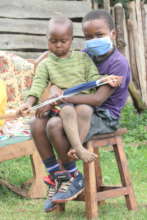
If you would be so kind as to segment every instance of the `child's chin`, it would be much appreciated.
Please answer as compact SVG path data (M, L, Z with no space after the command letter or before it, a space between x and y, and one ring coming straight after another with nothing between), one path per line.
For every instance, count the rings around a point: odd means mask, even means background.
M64 55L66 54L61 53L57 53L59 54L56 54L56 56L61 58L66 56Z
M64 52L62 51L57 51L56 54L56 56L60 56L64 55Z

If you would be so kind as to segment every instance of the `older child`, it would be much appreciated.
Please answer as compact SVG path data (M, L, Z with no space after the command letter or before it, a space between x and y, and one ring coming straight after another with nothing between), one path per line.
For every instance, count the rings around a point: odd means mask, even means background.
M91 127L88 133L84 133L83 138L83 142L89 140L93 135L107 133L111 132L117 128L119 120L121 110L125 104L128 94L128 86L130 79L131 71L127 60L118 50L114 45L113 41L115 40L116 34L112 17L108 12L102 9L94 10L88 13L83 19L82 26L84 34L86 39L84 51L90 56L96 65L101 75L107 74L109 75L114 74L112 75L123 76L123 80L119 88L114 89L107 86L99 88L97 92L97 96L101 99L101 105L96 106L91 121ZM71 150L68 155L77 158L75 150ZM71 98L68 98L68 102L76 103L71 96ZM79 124L81 120L82 120L79 116ZM80 110L79 115L83 114Z
M44 163L47 168L50 175L47 180L50 188L48 198L45 207L45 211L50 211L55 208L55 203L52 203L51 197L59 190L60 185L60 191L64 192L70 186L72 192L63 199L70 200L76 197L84 188L84 180L82 175L78 172L74 161L72 161L68 158L67 153L70 145L75 148L79 157L85 161L90 161L95 159L96 155L89 152L83 147L80 140L77 116L76 110L79 106L69 105L65 103L62 107L60 113L60 117L55 116L51 118L42 115L43 109L37 111L36 116L38 117L32 125L32 132L33 138ZM50 82L62 89L66 89L78 84L98 79L98 70L86 53L70 50L73 36L73 31L72 22L68 19L64 17L54 17L49 21L48 34L48 43L49 53L47 58L38 65L36 73L26 104L20 109L22 113L29 110L30 107L35 104L40 97L44 89L48 84ZM56 159L52 146L55 148L66 172L56 172L60 170L60 166ZM77 104L89 102L89 105L92 103L90 97L86 96L86 101L84 98L85 94L80 98ZM82 120L90 122L90 118L92 114L93 110L90 106L85 106L91 113ZM63 126L65 130L59 130ZM89 94L89 90L84 92ZM45 131L46 123L47 124L46 133ZM110 77L113 79L118 77Z

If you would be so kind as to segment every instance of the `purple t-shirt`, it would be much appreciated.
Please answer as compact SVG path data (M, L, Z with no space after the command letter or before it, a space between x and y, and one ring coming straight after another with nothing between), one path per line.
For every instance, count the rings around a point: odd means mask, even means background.
M131 73L131 72L127 59L117 50L119 49L115 49L114 52L103 61L97 64L96 65L101 75L106 75L104 74L110 75L114 75L123 76L123 80L120 86L121 87L116 88L116 89L112 95L101 105L101 108L108 109L115 118L119 118L121 110L125 104L126 100L128 96L128 85L130 81Z

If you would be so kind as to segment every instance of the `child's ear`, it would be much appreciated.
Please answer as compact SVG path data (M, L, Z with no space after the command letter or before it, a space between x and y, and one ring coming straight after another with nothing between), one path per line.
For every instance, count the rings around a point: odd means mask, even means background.
M116 31L114 30L112 30L111 35L111 39L114 40L116 39Z

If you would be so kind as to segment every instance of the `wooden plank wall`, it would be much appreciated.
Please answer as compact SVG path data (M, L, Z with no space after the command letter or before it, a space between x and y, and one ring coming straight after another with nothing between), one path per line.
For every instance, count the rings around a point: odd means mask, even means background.
M74 35L73 48L77 48L79 49L83 47L83 34L81 28L81 22L82 18L85 14L91 10L90 5L88 1L68 1L62 0L64 1L44 0L33 0L29 1L23 0L12 0L14 1L6 0L1 0L0 3L0 50L5 50L12 51L26 58L35 58L39 56L42 52L47 50L47 44L46 33L48 20L57 13L61 13L70 18L71 18L74 23Z

